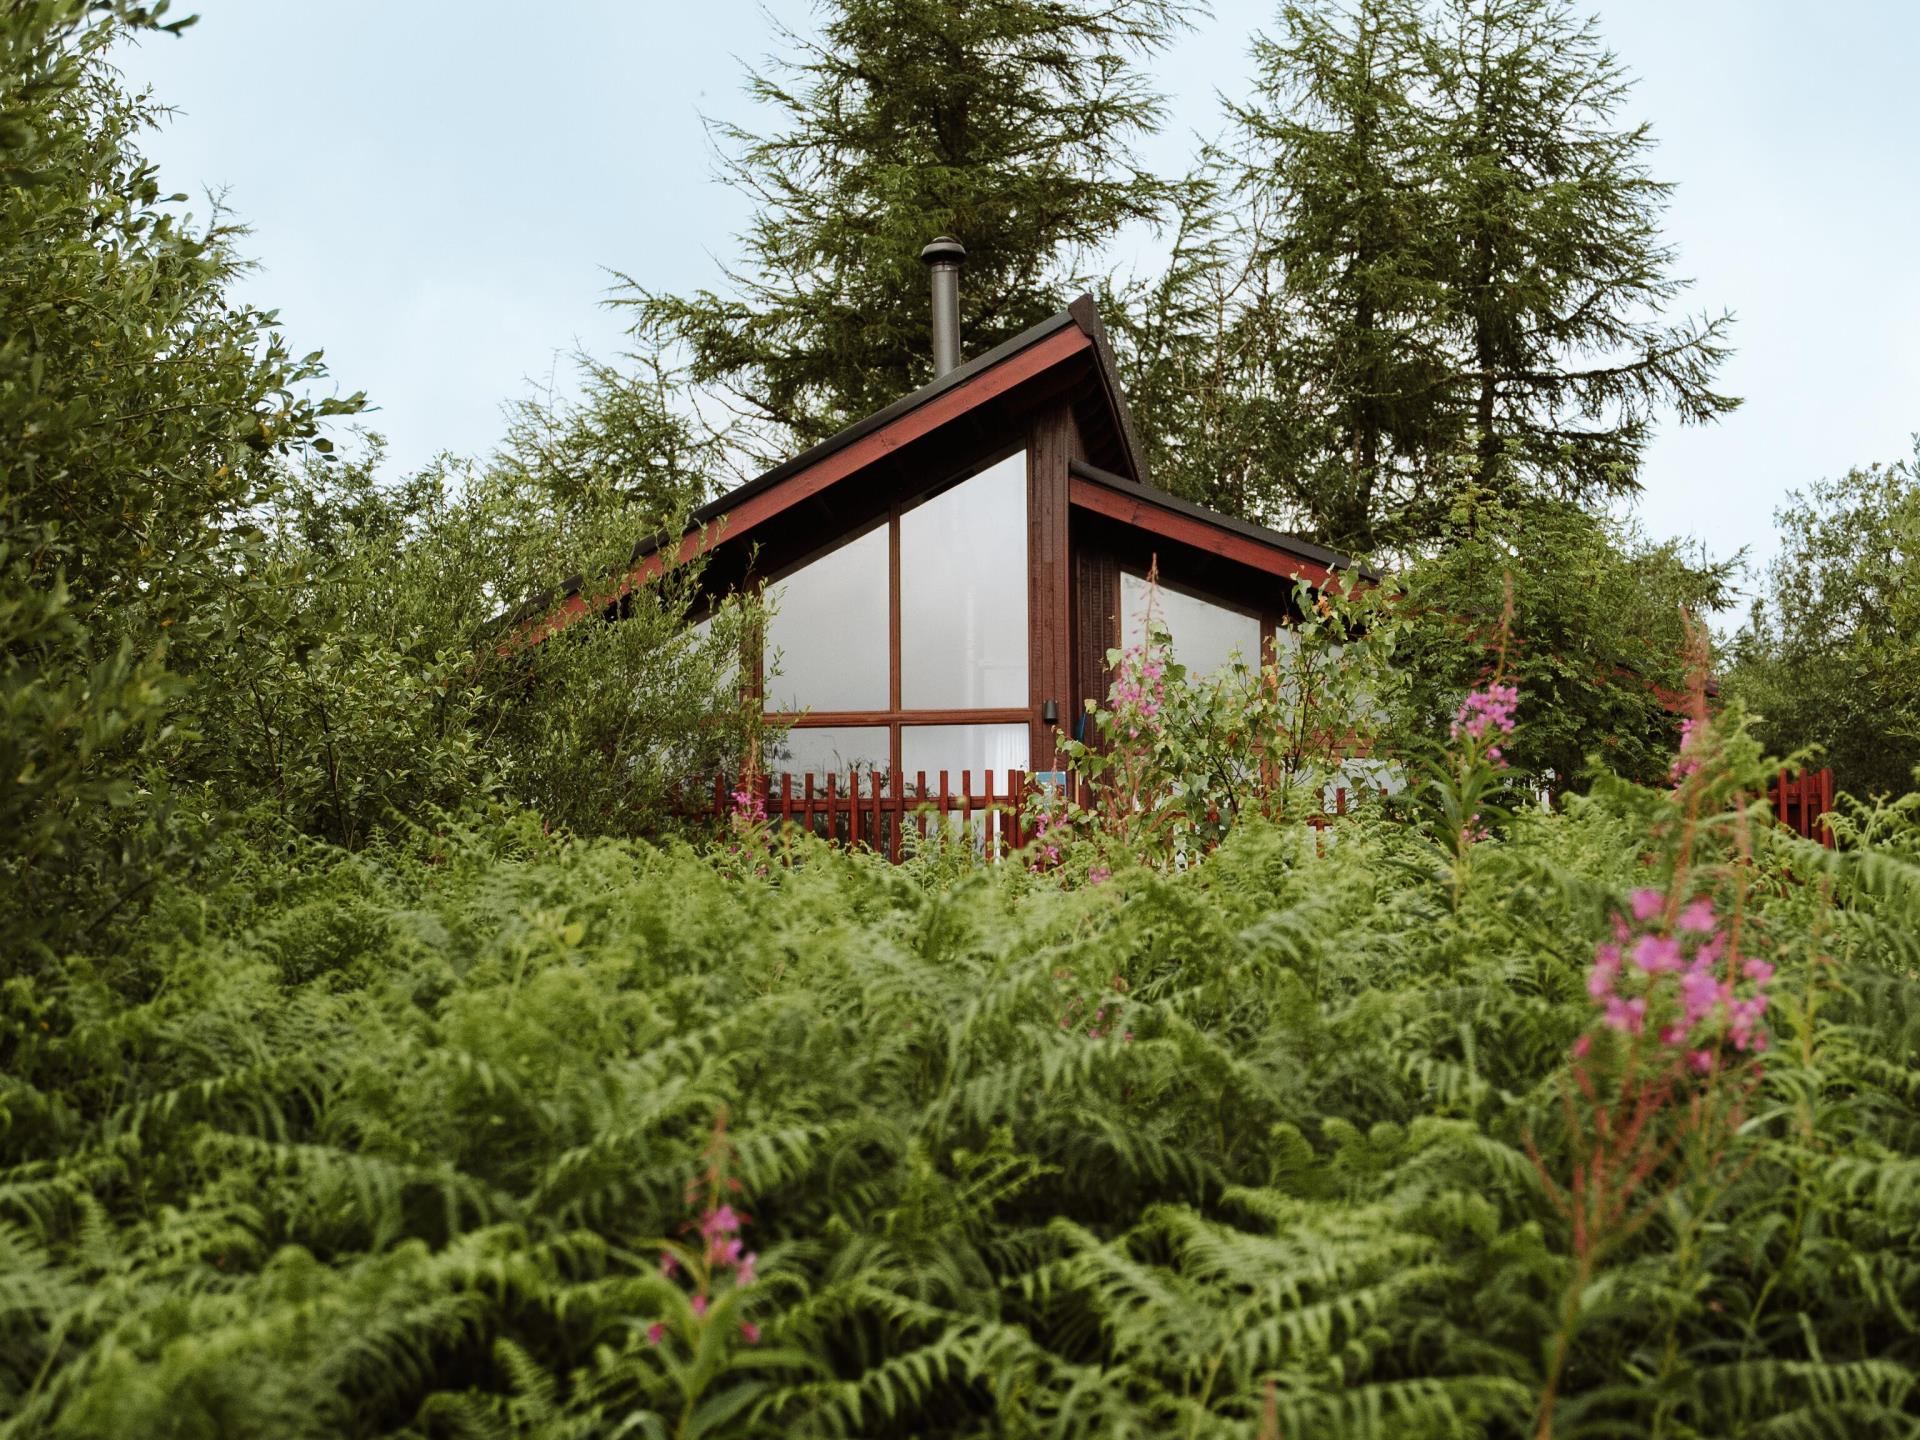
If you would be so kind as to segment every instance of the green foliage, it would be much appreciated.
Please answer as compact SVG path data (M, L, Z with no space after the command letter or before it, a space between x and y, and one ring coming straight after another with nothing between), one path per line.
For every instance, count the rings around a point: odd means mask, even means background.
M0 8L0 436L0 819L0 928L6 957L56 946L105 924L192 850L199 818L180 806L164 762L179 740L174 702L192 658L223 640L208 603L228 586L237 526L264 483L273 457L314 436L323 417L357 409L359 400L308 400L303 392L323 375L317 355L290 355L270 314L230 303L224 289L237 268L234 228L222 220L201 227L179 212L135 147L155 108L121 90L102 53L123 32L176 30L159 7L43 1Z
M1060 309L1088 281L1082 267L1121 225L1160 218L1177 187L1141 169L1128 146L1157 123L1161 110L1136 61L1163 48L1194 7L1179 0L835 0L822 8L818 36L782 32L791 54L771 72L751 75L749 93L779 118L764 135L724 125L728 179L760 204L725 292L672 296L635 288L642 331L684 343L695 382L719 387L735 410L760 426L756 452L780 458L884 406L932 378L926 314L922 246L939 234L957 235L969 251L960 301L963 349L977 354Z
M962 872L831 852L807 841L764 871L683 850L548 838L531 821L443 822L351 853L304 843L266 853L230 841L206 882L165 892L120 953L0 996L0 1434L39 1435L1183 1434L1532 1435L1552 1375L1555 1435L1914 1434L1920 1218L1920 979L1899 939L1920 919L1912 814L1884 813L1876 849L1835 854L1744 825L1737 801L1761 760L1736 738L1704 812L1616 781L1561 814L1522 813L1477 850L1459 905L1424 840L1371 814L1325 836L1251 819L1184 873L1134 867L1075 890L1013 864ZM1733 1070L1746 1117L1717 1165L1680 1151L1649 1183L1650 1217L1582 1271L1552 1188L1570 1174L1562 1100L1569 1043L1596 1024L1584 972L1625 893L1685 866L1704 888L1745 887L1745 947L1776 964L1766 1064ZM695 1216L723 1195L738 1209L759 1276L694 1311ZM725 1114L730 1189L716 1188L714 1117Z
M1920 757L1920 610L1920 447L1914 459L1850 472L1795 493L1775 518L1783 541L1747 627L1736 639L1727 689L1754 714L1757 732L1779 754L1817 746L1841 785L1859 794L1905 792L1913 787Z
M1647 173L1652 134L1644 122L1621 127L1617 118L1632 81L1599 37L1597 21L1582 18L1565 0L1444 0L1421 49L1432 94L1444 243L1453 250L1454 321L1462 335L1462 377L1472 386L1474 481L1503 498L1535 493L1585 501L1631 492L1654 412L1668 406L1686 423L1711 421L1739 403L1710 388L1726 349L1731 316L1669 325L1661 317L1688 285L1671 274L1673 250L1659 239L1658 222L1669 187Z
M1254 95L1230 105L1231 140L1209 153L1171 264L1132 327L1157 476L1175 489L1236 513L1285 513L1330 543L1366 553L1432 526L1433 490L1462 439L1464 420L1446 334L1443 248L1424 178L1430 165L1428 126L1419 106L1418 7L1395 0L1370 0L1349 14L1320 7L1283 8L1280 39L1254 36Z
M1579 781L1595 756L1612 772L1651 784L1663 776L1678 744L1679 704L1688 691L1689 620L1725 606L1735 562L1706 562L1678 542L1649 543L1629 524L1599 518L1572 505L1547 503L1505 508L1469 490L1450 517L1443 549L1408 569L1403 581L1413 632L1399 648L1416 725L1435 738L1445 733L1462 694L1478 685L1504 647L1506 677L1521 690L1521 730L1506 749L1517 774L1556 791Z
M1216 845L1242 816L1318 815L1332 786L1366 793L1383 778L1378 754L1397 738L1401 681L1393 656L1405 628L1387 592L1377 587L1315 594L1304 582L1295 582L1295 621L1277 632L1264 655L1245 657L1210 676L1193 676L1179 663L1150 599L1147 643L1108 655L1115 676L1105 707L1089 702L1092 737L1062 744L1080 798L1042 794L1033 801L1034 820L1048 835L1047 861L1068 836L1097 838L1096 856L1185 864Z
M548 822L619 834L660 829L677 786L736 761L753 736L731 686L748 614L728 605L702 633L686 631L691 569L631 596L587 590L584 605L618 607L626 624L574 624L536 648L502 618L568 575L624 576L640 539L705 497L713 448L669 402L677 378L652 355L587 367L580 402L517 406L504 447L481 468L445 461L399 483L378 480L379 444L345 460L321 425L362 402L319 398L320 356L290 356L271 316L231 301L238 231L223 220L200 229L179 213L136 146L155 109L120 90L106 48L129 31L171 31L162 8L43 3L0 10L5 204L0 237L0 629L0 962L38 967L72 946L104 951L165 872L178 877L216 827L252 820L355 847L400 815L495 795L540 805Z
M536 806L549 821L600 834L659 830L678 786L735 766L752 736L731 684L752 607L725 604L703 632L685 626L696 571L683 568L616 600L621 624L590 617L528 644L527 632L507 619L527 597L527 577L622 576L636 535L655 524L624 490L625 472L604 472L591 483L543 468L550 451L511 446L483 468L441 463L398 485L380 483L378 444L363 455L288 475L261 513L265 527L225 605L230 639L193 677L203 741L184 751L182 768L203 778L226 810L266 803L279 823L353 847L394 818L492 793ZM593 408L543 432L566 455L575 425L600 426L605 412ZM526 612L537 620L561 601L550 593ZM591 597L611 588L603 579L581 591Z

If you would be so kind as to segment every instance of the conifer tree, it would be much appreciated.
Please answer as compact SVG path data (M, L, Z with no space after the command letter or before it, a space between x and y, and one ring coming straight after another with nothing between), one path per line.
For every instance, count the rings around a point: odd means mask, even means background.
M1471 400L1472 474L1482 489L1513 499L1532 490L1586 503L1639 488L1636 474L1655 411L1669 406L1684 423L1713 420L1739 402L1712 389L1732 317L1669 324L1662 314L1689 283L1672 275L1673 250L1659 235L1660 216L1671 187L1649 174L1650 127L1617 123L1632 82L1589 18L1582 21L1564 0L1442 0L1423 38L1424 89L1433 127L1434 222L1446 242L1460 376Z
M1408 523L1408 511L1432 513L1425 473L1447 452L1456 428L1447 403L1452 385L1443 344L1443 241L1425 214L1431 168L1410 43L1418 34L1421 14L1413 0L1362 0L1348 16L1291 5L1282 14L1283 39L1255 38L1260 80L1253 100L1232 110L1238 136L1236 190L1272 196L1284 221L1272 234L1253 237L1259 268L1273 276L1270 300L1249 310L1248 322L1272 335L1281 379L1300 401L1313 444L1308 461L1295 474L1294 491L1331 542L1367 550Z
M758 198L760 207L723 293L707 290L683 298L635 288L640 329L684 345L693 381L717 389L760 433L767 453L818 439L931 379L921 248L935 235L953 233L968 247L961 320L964 353L978 353L1060 308L1081 285L1090 256L1126 224L1160 219L1178 187L1142 169L1129 145L1156 125L1162 111L1137 62L1167 44L1193 6L1186 0L832 0L816 38L782 31L792 55L750 79L750 93L780 118L766 134L722 125L727 180Z
M1632 489L1652 418L1668 407L1684 421L1709 421L1738 402L1711 389L1731 318L1672 324L1662 314L1684 288L1658 226L1668 187L1647 173L1648 128L1616 123L1631 84L1617 61L1561 0L1314 0L1285 8L1277 37L1255 36L1258 76L1252 95L1231 108L1232 138L1206 158L1211 207L1194 212L1185 243L1154 296L1156 318L1127 336L1160 477L1185 493L1359 550L1414 545L1438 537L1464 484L1512 506L1541 498L1591 503Z

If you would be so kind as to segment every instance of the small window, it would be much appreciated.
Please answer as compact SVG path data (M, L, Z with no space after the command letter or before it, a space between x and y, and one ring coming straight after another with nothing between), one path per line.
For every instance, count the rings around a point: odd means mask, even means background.
M774 612L768 619L765 654L768 709L776 711L885 709L889 701L889 566L887 529L882 526L812 561L768 588Z
M1143 577L1123 572L1121 579L1122 645L1130 648L1145 643L1149 612L1169 634L1174 658L1194 677L1209 677L1237 661L1252 671L1262 663L1260 617L1163 584L1151 587Z

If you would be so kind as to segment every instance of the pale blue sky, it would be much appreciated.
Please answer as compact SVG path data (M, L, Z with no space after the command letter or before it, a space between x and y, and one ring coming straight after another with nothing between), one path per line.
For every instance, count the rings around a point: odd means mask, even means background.
M368 390L397 466L415 465L439 449L478 454L499 436L501 403L555 377L557 352L618 349L621 322L598 305L613 268L664 289L710 283L748 215L743 200L716 182L699 114L742 118L741 59L760 59L774 42L758 0L551 0L538 8L500 0L199 0L200 23L178 41L152 40L120 57L124 69L182 112L148 147L175 190L224 189L262 268L245 286L249 299L278 306L295 346L324 349L343 387ZM1657 174L1678 184L1668 221L1698 308L1735 310L1737 351L1721 382L1747 402L1732 418L1705 429L1664 428L1650 454L1639 515L1653 533L1695 536L1717 554L1772 551L1771 511L1787 489L1852 465L1908 455L1920 410L1920 112L1912 63L1920 48L1920 4L1858 0L1597 0L1605 36L1641 80L1631 111L1654 122ZM1216 90L1240 91L1250 29L1270 22L1274 6L1217 0L1214 15L1154 66L1174 114L1146 158L1169 171L1185 165L1194 131L1217 131ZM779 0L771 12L803 25L811 11L798 0Z

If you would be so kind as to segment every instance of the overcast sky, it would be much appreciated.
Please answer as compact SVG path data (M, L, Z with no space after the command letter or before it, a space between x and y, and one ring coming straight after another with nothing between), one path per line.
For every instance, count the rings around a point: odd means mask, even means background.
M566 376L565 351L617 351L622 323L600 305L614 269L666 290L712 283L748 213L743 199L716 182L700 116L746 117L741 62L761 59L775 42L758 0L459 0L176 0L202 19L179 40L149 40L119 56L124 70L180 112L148 146L166 184L197 196L214 189L253 230L247 298L278 308L297 348L323 348L343 390L366 389L397 466L413 466L441 449L480 454L500 435L502 402ZM1735 354L1720 382L1747 402L1733 417L1706 429L1663 428L1649 455L1639 516L1651 532L1697 537L1716 555L1773 549L1771 513L1787 489L1852 465L1909 455L1920 414L1920 118L1912 61L1920 49L1920 5L1904 0L1597 0L1605 37L1640 80L1630 114L1654 123L1657 175L1678 184L1667 221L1696 309L1736 311ZM1217 91L1242 91L1249 31L1270 22L1275 6L1216 0L1214 15L1154 65L1173 118L1145 155L1167 171L1184 166L1195 134L1218 131ZM811 11L799 0L778 0L771 12L803 25Z

